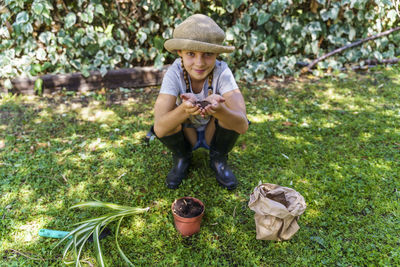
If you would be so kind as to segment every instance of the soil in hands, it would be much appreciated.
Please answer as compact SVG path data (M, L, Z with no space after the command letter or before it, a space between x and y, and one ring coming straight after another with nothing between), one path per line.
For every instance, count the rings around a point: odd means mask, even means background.
M196 101L196 105L197 104L201 106L201 108L205 108L206 106L211 104L211 103L205 100L201 101Z
M186 218L190 218L195 217L199 215L203 212L204 207L199 204L198 202L194 201L191 199L180 199L175 203L174 208L174 212L180 216Z

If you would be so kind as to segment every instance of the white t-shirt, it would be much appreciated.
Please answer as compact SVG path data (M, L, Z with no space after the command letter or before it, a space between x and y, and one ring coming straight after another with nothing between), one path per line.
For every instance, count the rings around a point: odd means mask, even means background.
M184 79L183 72L181 65L181 58L177 58L174 62L168 69L164 77L161 86L160 93L172 95L177 97L177 105L181 105L181 100L179 96L184 93L186 93L186 84ZM215 68L214 69L212 85L214 94L222 95L228 92L239 88L230 69L226 63L222 61L216 60ZM208 122L210 118L203 118L199 115L195 116L190 116L189 120L190 120L194 128L196 128L200 130L203 129ZM208 77L204 83L203 88L201 92L197 94L193 93L192 88L190 88L192 94L194 94L198 101L204 100L208 95ZM188 77L189 81L190 83L190 77Z

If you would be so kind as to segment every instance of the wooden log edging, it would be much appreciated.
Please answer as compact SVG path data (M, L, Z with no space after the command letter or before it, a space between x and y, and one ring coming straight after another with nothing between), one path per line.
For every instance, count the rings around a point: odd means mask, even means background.
M90 72L90 76L86 78L81 73L61 74L53 75L49 74L33 78L17 78L12 81L13 88L9 92L20 94L32 95L35 94L34 85L37 78L41 78L43 81L43 93L48 94L62 90L84 92L105 88L113 89L121 87L128 88L134 88L160 85L163 77L169 66L168 64L161 69L157 69L153 67L140 67L112 70L108 71L106 75L102 77L99 71Z

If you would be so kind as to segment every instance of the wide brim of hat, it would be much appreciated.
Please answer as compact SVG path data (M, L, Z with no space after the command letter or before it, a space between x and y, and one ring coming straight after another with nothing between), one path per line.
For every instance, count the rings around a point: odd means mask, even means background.
M236 49L232 46L225 46L214 44L199 41L187 39L179 39L176 38L168 40L164 43L164 47L171 53L175 53L179 50L196 51L200 52L219 53L230 53L234 51Z

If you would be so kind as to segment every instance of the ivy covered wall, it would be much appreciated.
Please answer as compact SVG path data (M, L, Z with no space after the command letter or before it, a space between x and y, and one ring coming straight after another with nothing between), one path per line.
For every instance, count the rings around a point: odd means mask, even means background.
M399 25L399 18L390 0L276 0L261 1L237 0L198 1L182 0L79 0L75 1L61 0L4 0L0 7L0 75L3 85L8 88L11 84L10 79L19 76L34 76L50 73L59 73L80 72L87 76L91 70L99 70L104 74L110 69L152 65L158 67L172 62L174 58L163 47L164 40L172 37L173 28L187 17L196 13L201 13L211 16L226 32L226 43L237 47L234 53L220 56L230 65L238 79L244 79L250 82L263 79L270 75L292 75L300 70L296 62L308 62L334 49L389 29ZM375 59L380 60L400 56L400 32L396 32L391 35L368 42L323 61L317 65L318 70L335 69L343 67L346 63L361 62L366 59Z

